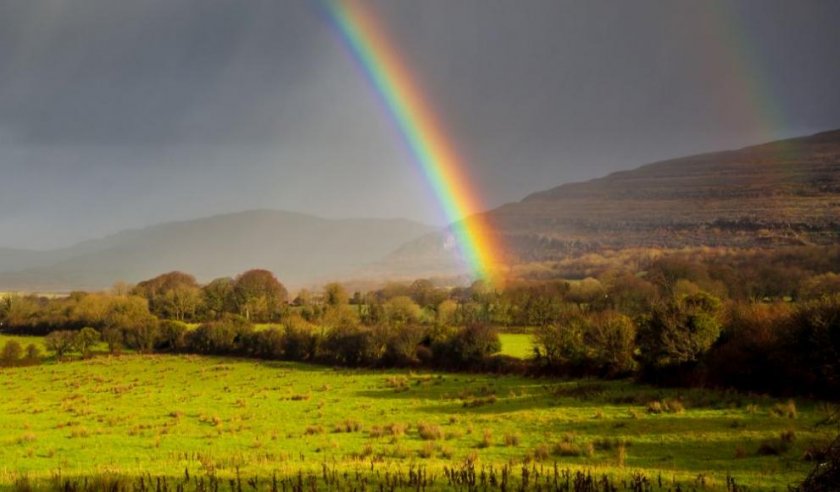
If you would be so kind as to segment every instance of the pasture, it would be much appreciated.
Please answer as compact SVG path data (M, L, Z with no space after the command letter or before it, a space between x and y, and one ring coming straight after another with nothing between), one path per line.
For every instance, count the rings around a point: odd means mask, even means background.
M161 355L128 355L0 370L0 484L7 486L24 477L38 483L58 473L66 477L103 474L182 476L186 473L230 477L239 471L245 476L295 476L299 470L319 471L323 463L344 471L423 466L436 471L448 464L470 462L479 466L532 465L587 470L621 479L637 472L686 484L702 483L711 488L724 488L728 474L752 489L783 488L802 479L812 465L803 458L810 446L829 440L837 428L819 425L833 410L824 404L701 390L664 390L621 381L531 379L507 376L340 369L300 364L213 357Z
M533 335L529 334L511 333L500 333L499 336L502 346L500 354L522 359L532 358L534 354L533 345Z

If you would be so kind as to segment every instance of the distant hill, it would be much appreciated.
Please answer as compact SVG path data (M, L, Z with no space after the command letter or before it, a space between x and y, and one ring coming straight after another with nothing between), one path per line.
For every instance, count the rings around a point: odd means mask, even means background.
M832 244L840 243L840 130L728 151L711 153L659 162L585 182L566 184L531 195L519 202L505 205L486 213L509 251L514 262L551 260L588 252L633 247L675 248L703 246L740 247L772 247L781 245ZM436 233L404 246L379 267L381 271L397 270L408 276L436 265L441 267L437 273L457 273L448 250L446 234ZM412 265L423 265L417 270L411 271Z
M0 272L12 269L28 268L39 265L48 260L48 255L42 252L9 248L0 248Z
M0 290L46 290L97 289L107 287L119 280L134 282L171 270L180 270L194 274L201 282L222 276L231 276L251 268L265 268L274 272L286 285L297 286L325 279L338 278L380 259L403 244L433 231L433 227L401 219L364 219L330 220L303 214L277 211L261 210L229 214L188 221L167 223L142 229L125 231L102 239L85 242L70 248L48 252L9 252L7 256L0 250Z
M589 252L630 248L676 248L704 246L737 248L840 243L840 130L749 147L658 162L586 182L564 184L485 213L508 251L512 262L551 261ZM367 282L389 278L446 277L465 274L450 232L404 220L329 220L302 214L273 211L253 211L182 222L175 222L122 233L50 253L0 249L0 290L102 288L118 280L133 282L175 269L191 272L203 281L258 267L273 270L287 285L298 286L334 279L350 279Z

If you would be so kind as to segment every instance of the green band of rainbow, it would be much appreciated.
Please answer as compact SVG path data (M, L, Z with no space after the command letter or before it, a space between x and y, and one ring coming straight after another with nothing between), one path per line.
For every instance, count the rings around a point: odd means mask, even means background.
M462 163L438 121L432 108L423 96L411 74L371 10L358 0L324 0L326 10L348 48L358 62L388 110L413 157L420 167L450 223L461 254L475 276L488 280L493 269L500 261L492 232L481 215L473 215L482 210L479 200L464 172Z

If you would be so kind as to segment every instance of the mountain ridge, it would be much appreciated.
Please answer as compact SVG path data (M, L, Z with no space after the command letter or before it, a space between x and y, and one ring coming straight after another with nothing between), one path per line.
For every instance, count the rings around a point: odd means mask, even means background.
M38 265L0 273L0 287L13 290L59 290L104 288L119 280L134 282L171 270L183 270L204 281L220 276L231 276L251 268L266 268L275 272L281 280L291 285L297 285L327 277L348 273L380 258L400 245L435 229L431 226L406 219L332 219L296 212L259 209L163 223L141 228L129 229L53 251L52 261L42 260ZM49 257L52 252L41 252Z
M530 194L518 202L511 202L479 215L482 219L492 224L498 241L504 245L511 263L558 260L585 253L628 248L680 248L705 246L742 248L837 243L840 239L840 130L831 130L810 135L746 146L739 149L705 153L654 162L586 181L568 183ZM447 265L435 273L463 273L463 269L453 268L443 247L447 239L445 233L433 233L403 247L378 267L382 272L394 267L410 277L412 260L424 264L426 269L435 264Z

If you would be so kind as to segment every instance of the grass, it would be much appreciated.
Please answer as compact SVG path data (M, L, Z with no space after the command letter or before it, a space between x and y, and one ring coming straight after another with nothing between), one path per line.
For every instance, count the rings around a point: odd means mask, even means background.
M0 334L0 351L7 341L14 340L19 342L24 349L30 344L36 345L40 350L42 356L48 359L52 359L55 355L53 351L49 350L44 343L44 337L34 336L23 336L16 335ZM98 342L91 347L91 353L102 355L108 353L108 345L104 342ZM70 354L70 357L78 357L79 353ZM126 353L131 351L125 350Z
M511 333L501 333L499 336L502 346L501 354L522 359L526 359L533 356L533 336L529 334Z
M50 356L55 355L47 349L44 343L44 337L32 336L21 336L0 334L0 350L4 346L7 341L16 340L25 349L30 344L35 344L41 351L42 355Z
M706 483L723 487L728 473L750 488L782 488L803 478L812 465L801 458L811 444L831 438L832 428L815 426L824 416L824 405L700 390L663 390L626 382L565 381L462 374L415 374L410 372L337 369L299 364L209 357L124 355L0 370L0 489L23 474L33 480L45 480L59 468L65 477L107 472L131 475L168 475L212 473L231 476L237 468L248 475L294 474L300 469L317 471L323 462L348 471L380 461L384 466L422 464L434 470L454 461L500 466L506 463L539 462L624 477L635 471L692 483L702 474ZM651 401L681 402L682 412L649 413L646 408ZM492 404L473 406L463 404L491 394L495 398ZM774 410L776 404L796 406L795 418ZM767 444L785 441L778 454L766 453ZM392 381L405 381L396 389Z

